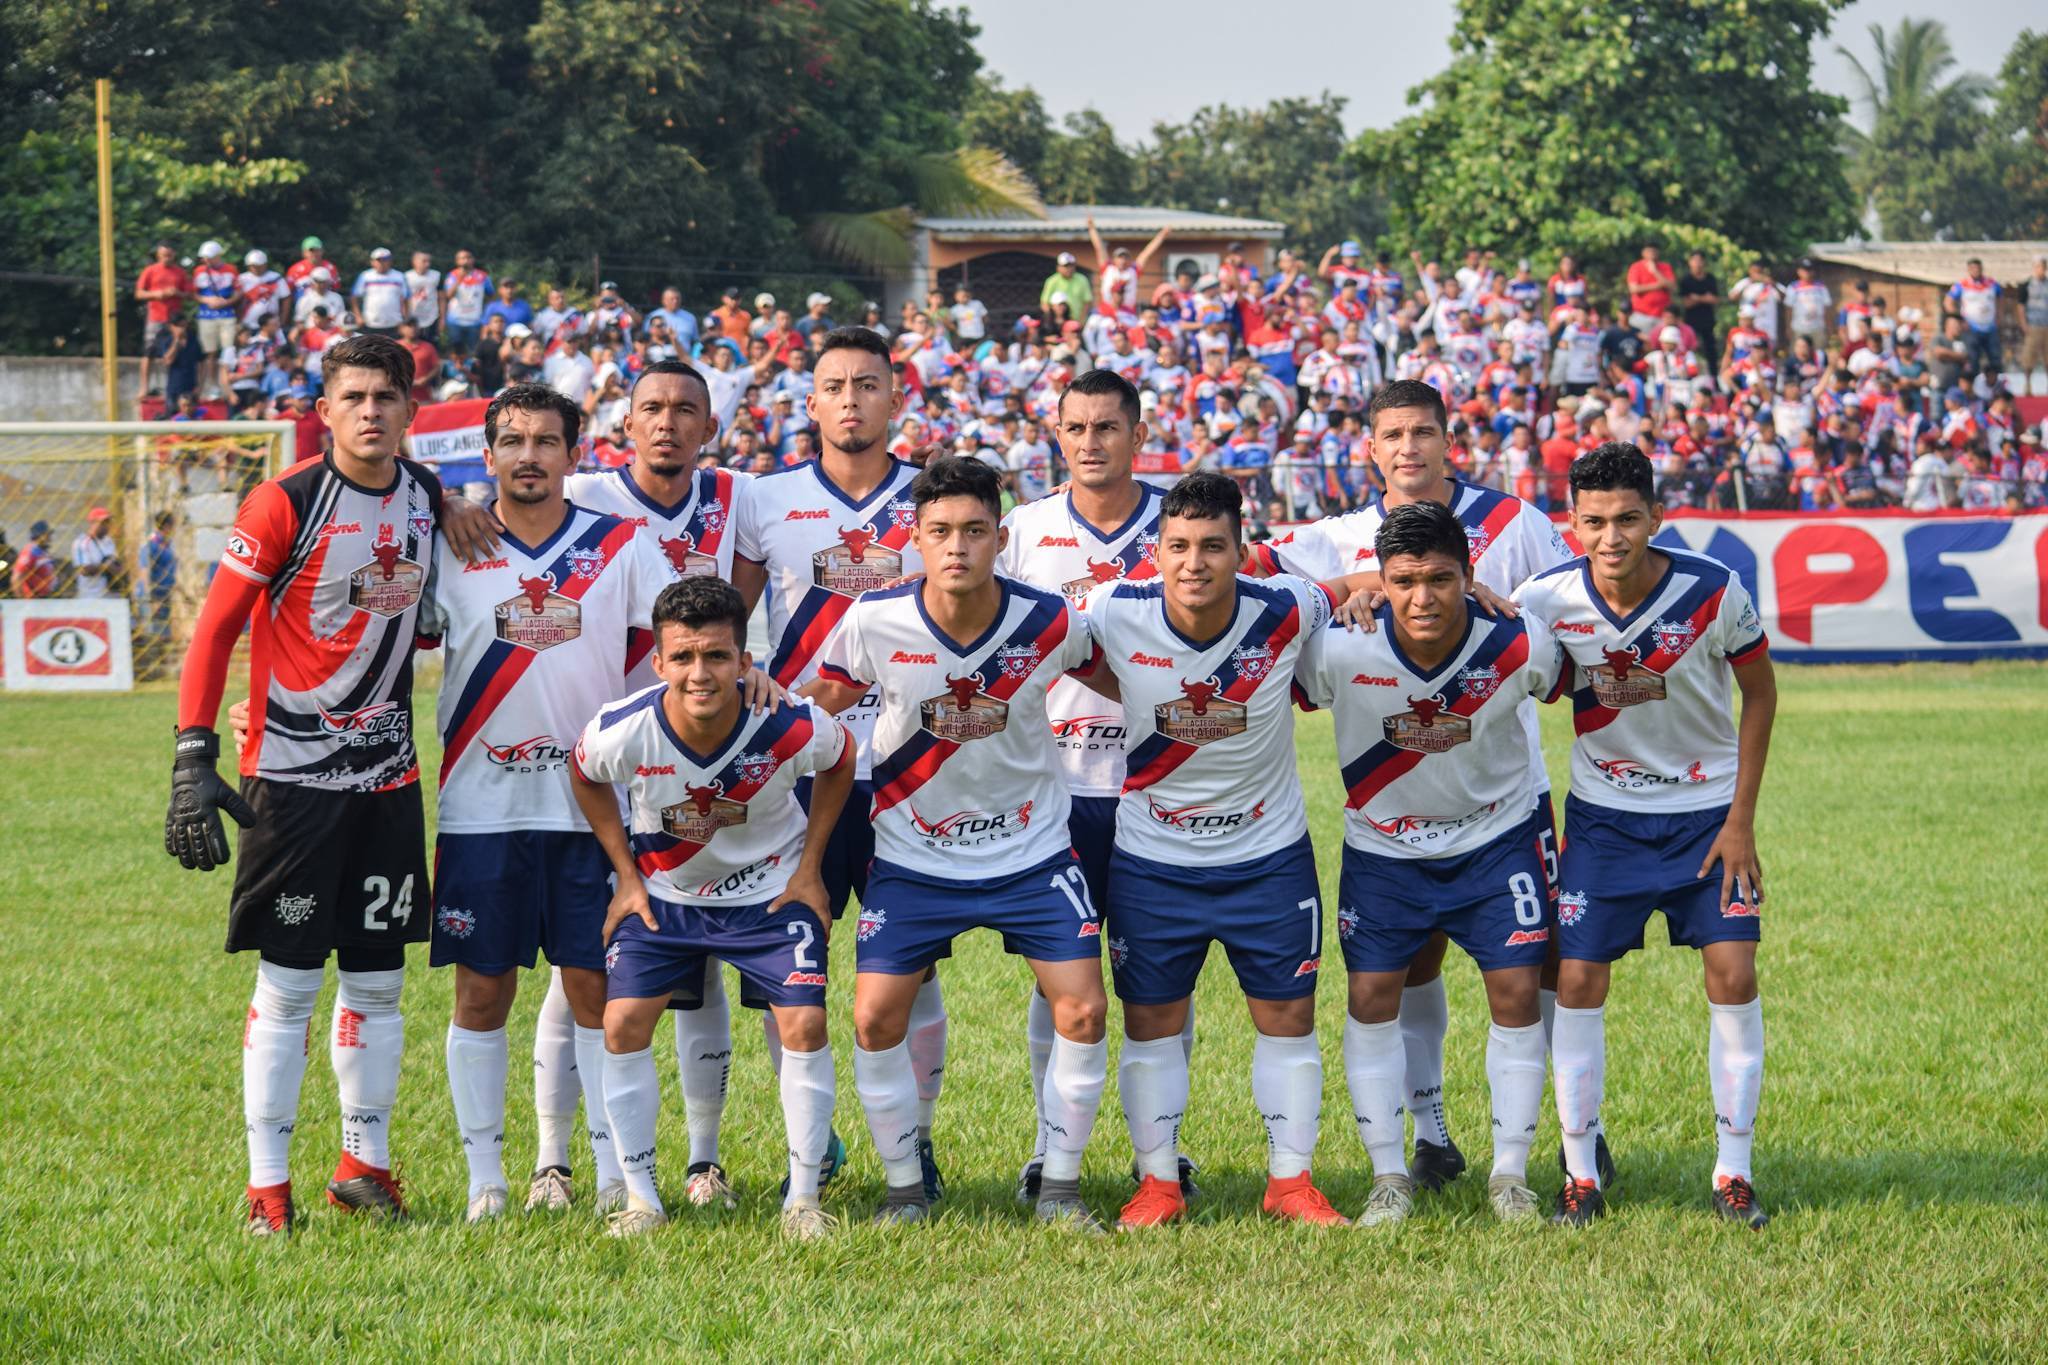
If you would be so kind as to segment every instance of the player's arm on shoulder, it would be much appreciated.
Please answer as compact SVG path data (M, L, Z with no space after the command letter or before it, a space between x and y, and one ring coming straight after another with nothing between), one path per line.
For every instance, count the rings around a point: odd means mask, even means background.
M437 528L458 557L469 563L480 563L497 555L500 549L503 528L492 511L460 494L442 488L437 507Z
M822 874L823 862L836 822L851 794L857 765L856 744L850 732L840 723L813 706L812 719L818 728L807 751L812 763L812 788L803 849L798 865L782 893L768 907L771 914L788 904L799 903L811 909L818 919L822 936L830 937L829 899ZM827 759L825 751L836 745L836 752Z

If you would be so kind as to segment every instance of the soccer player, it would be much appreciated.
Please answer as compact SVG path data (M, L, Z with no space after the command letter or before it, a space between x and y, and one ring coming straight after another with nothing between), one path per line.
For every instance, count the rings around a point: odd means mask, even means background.
M1005 517L1006 542L996 561L998 574L1063 593L1077 608L1100 582L1156 578L1159 508L1164 494L1132 476L1134 456L1147 437L1137 388L1116 374L1099 368L1077 378L1058 399L1057 431L1071 481L1066 494L1021 505ZM1120 707L1074 678L1055 681L1046 708L1072 802L1067 830L1098 911L1107 904L1107 874L1123 772L1126 723ZM1026 1032L1034 1097L1041 1096L1055 1037L1052 1011L1043 994L1034 990L1029 1001ZM1036 1203L1046 1143L1045 1114L1040 1113L1032 1154L1020 1173L1018 1195L1021 1202ZM1194 1165L1182 1155L1179 1174L1185 1195L1194 1195ZM1191 1055L1194 1029L1192 1007L1182 1034L1183 1051Z
M806 1241L824 1235L834 1223L817 1200L836 1086L825 1016L827 917L822 865L831 832L853 783L854 743L843 727L812 704L790 700L763 714L745 708L737 681L752 659L744 648L749 612L739 593L715 577L696 575L668 584L654 606L656 685L598 713L586 727L570 761L576 799L618 877L602 932L609 947L603 1083L611 1124L621 1146L628 1198L607 1229L613 1237L641 1234L667 1221L655 1181L657 1082L650 1046L655 1025L675 988L693 988L713 958L734 964L771 1002L783 1044L780 1082L789 1164L782 1226ZM628 788L630 838L608 783ZM795 782L814 778L808 816L794 797Z
M1111 967L1126 1021L1118 1081L1142 1180L1118 1221L1122 1229L1162 1224L1182 1217L1186 1204L1178 1177L1177 1133L1187 1101L1190 1069L1180 1040L1187 1004L1212 941L1226 947L1257 1031L1251 1088L1269 1137L1269 1178L1263 1208L1276 1217L1322 1225L1345 1222L1311 1181L1309 1169L1320 1113L1322 1064L1313 1031L1313 997L1321 955L1320 895L1294 753L1290 683L1304 639L1330 619L1335 598L1326 586L1283 575L1264 582L1241 576L1242 494L1235 480L1199 472L1180 479L1161 504L1156 582L1106 582L1090 591L1084 616L1106 663L1090 683L1121 700L1129 736L1108 879Z
M1364 573L1368 586L1377 587L1375 536L1390 508L1417 502L1433 502L1449 507L1465 529L1472 562L1474 594L1487 612L1513 612L1509 595L1531 576L1571 557L1548 515L1518 498L1460 480L1448 465L1447 413L1438 389L1411 379L1386 385L1375 393L1366 411L1372 458L1381 473L1385 491L1357 509L1320 520L1272 543L1253 547L1253 572L1285 571L1325 580L1341 573ZM1415 1147L1409 1172L1418 1186L1434 1191L1463 1172L1467 1162L1448 1132L1444 1102L1444 1046L1449 1010L1440 971L1448 938L1437 932L1411 963L1399 1013L1409 1089L1405 1106L1415 1121ZM1543 763L1534 702L1518 703L1537 780L1533 796L1543 840L1548 898L1555 892L1556 844L1548 775ZM1555 1002L1555 967L1548 967L1539 1000L1547 1024Z
M469 1175L468 1221L478 1223L504 1214L509 1196L502 1156L508 1051L505 1029L521 968L532 969L541 951L559 974L574 1013L574 1069L584 1091L602 1214L625 1204L625 1185L604 1118L602 1055L605 988L602 934L610 869L569 791L569 740L601 707L624 694L631 630L647 631L655 596L670 579L666 566L629 521L569 504L563 488L576 461L582 413L574 403L546 385L513 385L495 398L485 413L486 462L501 491L495 510L505 529L498 557L472 566L440 548L419 629L428 638L445 637L446 661L438 708L442 743L431 964L455 966L455 1006L446 1041L447 1070ZM544 1166L534 1186L552 1185Z
M758 479L749 486L737 519L733 584L750 603L769 586L770 673L782 686L796 690L815 676L822 646L861 594L923 569L913 534L917 513L908 488L919 466L892 458L886 447L890 422L903 408L887 342L863 326L829 331L820 346L805 410L819 432L818 458ZM852 895L865 904L868 869L876 848L871 812L872 736L880 707L878 695L861 699L840 718L859 744L855 788L833 830L822 869L829 905L818 907L838 919ZM919 1096L918 1148L928 1199L942 1198L943 1185L931 1139L932 1118L943 1082L947 1020L937 974L932 972L918 992L910 1023L910 1050ZM771 1056L779 1055L773 1013L764 1016ZM843 1155L835 1143L826 1158L835 1168ZM798 785L799 800L808 800L809 784Z
M342 1151L326 1193L336 1207L400 1217L405 1207L390 1168L389 1133L404 1032L399 1006L405 945L428 937L428 885L410 703L416 617L437 534L481 510L444 508L434 474L396 453L413 412L411 356L394 340L366 335L339 341L327 351L320 414L334 436L332 453L308 458L252 492L241 507L197 624L182 676L165 849L188 868L209 870L229 857L220 811L244 826L226 947L261 954L243 1039L244 1112L250 1161L248 1230L263 1235L290 1231L295 1221L288 1162L312 1016L328 955L336 956L340 979L329 1049L340 1091ZM252 613L252 739L241 755L240 795L217 776L217 718L231 653Z
M1049 1138L1035 1210L1038 1218L1101 1231L1079 1195L1080 1166L1106 1079L1105 996L1099 965L1099 921L1068 836L1069 791L1057 761L1046 711L1053 682L1095 657L1085 622L1061 596L995 574L1003 541L1000 479L979 459L935 459L911 484L923 578L865 596L844 614L806 691L830 711L844 712L872 693L880 699L872 734L874 859L857 926L855 1079L889 1186L876 1222L917 1222L930 1214L921 1165L919 1096L908 1037L920 983L960 933L981 926L1001 931L1007 951L1026 957L1049 1004L1056 1031L1041 1103Z
M1435 933L1449 933L1482 969L1492 1019L1486 1064L1493 1109L1494 1159L1488 1197L1503 1222L1531 1218L1538 1208L1526 1171L1545 1080L1545 1045L1537 1004L1538 978L1552 935L1540 817L1532 800L1536 770L1517 708L1523 698L1556 699L1564 671L1559 647L1534 617L1485 616L1468 597L1473 575L1466 531L1448 506L1423 499L1388 508L1374 537L1384 602L1374 633L1329 627L1313 635L1295 676L1311 704L1332 710L1347 799L1338 927L1350 983L1343 1056L1358 1129L1375 1168L1372 1190L1358 1222L1367 1226L1398 1223L1410 1212L1415 1181L1406 1169L1400 1112L1406 1097L1404 1047L1397 1018L1405 974Z
M1764 1040L1755 964L1764 894L1753 826L1777 698L1765 633L1748 594L1733 570L1701 555L1650 546L1662 523L1650 462L1635 446L1609 442L1575 461L1570 470L1573 529L1586 553L1523 584L1516 599L1551 627L1575 664L1575 729L1558 906L1561 964L1553 1043L1554 1082L1568 1173L1558 1199L1557 1222L1582 1226L1605 1212L1604 1177L1596 1163L1605 1057L1603 1010L1613 962L1641 945L1651 910L1663 909L1672 943L1699 949L1710 1007L1709 1070L1718 1145L1712 1200L1716 1213L1756 1229L1767 1222L1752 1185L1751 1144L1763 1074ZM1742 693L1740 728L1730 719L1730 674Z

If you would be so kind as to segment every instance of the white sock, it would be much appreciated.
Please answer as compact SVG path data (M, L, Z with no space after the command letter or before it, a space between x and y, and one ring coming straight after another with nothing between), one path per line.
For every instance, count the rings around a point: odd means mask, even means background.
M651 1047L625 1054L605 1053L591 1068L602 1072L605 1114L598 1117L598 1126L609 1125L609 1131L615 1133L623 1158L619 1163L628 1194L657 1209L663 1208L656 1187L656 1120L659 1104L659 1083Z
M1044 1155L1043 1178L1050 1180L1078 1180L1083 1154L1093 1130L1107 1076L1107 1039L1087 1044L1055 1036L1040 1105L1046 1117L1047 1146Z
M1192 1053L1195 1045L1196 1036L1195 1021L1195 1008L1192 996L1188 999L1183 1027L1179 1036L1182 1045L1183 1053L1191 1068Z
M289 1181L289 1150L310 1043L311 1020L324 977L324 969L294 969L259 960L256 985L245 1021L243 1072L243 1097L251 1186L261 1188Z
M789 1155L789 1200L815 1197L819 1189L822 1164L827 1151L836 1092L833 1059L829 1044L811 1052L786 1051L780 1078L780 1091Z
M907 1040L919 1099L919 1125L921 1136L930 1139L935 1105L942 1091L947 1039L947 1020L939 978L935 975L922 983L912 1006Z
M1764 1035L1760 996L1743 1005L1710 1004L1709 1072L1716 1119L1717 1158L1713 1174L1716 1181L1727 1175L1750 1180L1753 1127L1759 1105L1764 1065Z
M721 1121L727 1095L732 1046L729 1005L723 984L721 966L715 959L706 962L701 1008L674 1011L677 1059L689 1139L689 1163L718 1162Z
M1375 1176L1405 1174L1405 1133L1401 1120L1405 1080L1405 1055L1398 1019L1368 1024L1347 1016L1344 1031L1343 1057L1346 1079L1359 1136L1371 1160Z
M1037 1127L1032 1154L1033 1160L1042 1160L1046 1154L1047 1140L1045 1125L1046 1115L1044 1099L1046 1075L1056 1036L1050 1002L1034 988L1029 997L1026 1034L1032 1084L1032 1094L1037 1117Z
M1556 1010L1552 1046L1555 1096L1567 1168L1571 1178L1597 1181L1596 1150L1600 1126L1599 1113L1604 1086L1604 1008L1576 1009L1559 1005Z
M594 1163L597 1185L600 1190L622 1179L622 1168L611 1133L604 1088L605 1062L604 1032L602 1028L586 1028L578 1024L575 1028L575 1049L577 1060L577 1074L583 1089L586 1123Z
M560 968L553 968L550 983L537 1020L533 1050L535 1105L539 1140L534 1169L569 1166L571 1132L582 1089L576 1073L575 1030L574 1017L561 982Z
M1554 1018L1557 1002L1557 992L1552 989L1539 987L1539 1013L1546 1049L1549 1048L1554 1028Z
M1448 1021L1447 1000L1442 975L1423 985L1403 988L1398 1019L1405 1055L1406 1107L1413 1117L1415 1140L1441 1146L1449 1144L1443 1108L1444 1052Z
M783 1058L783 1049L778 1025L772 1010L763 1010L761 1014L764 1038L768 1053L772 1070L779 1076L782 1070Z
M1486 1062L1493 1118L1493 1175L1527 1176L1529 1155L1540 1113L1545 1077L1545 1041L1541 1022L1514 1029L1495 1023L1490 1026Z
M507 1187L502 1155L504 1137L509 1051L505 1028L477 1032L451 1024L446 1037L446 1063L454 1109L469 1171L469 1196L472 1200L487 1186Z
M856 1046L855 1075L857 1092L889 1186L898 1188L923 1182L917 1149L919 1100L908 1040L875 1053Z
M403 1051L403 1022L399 1009L403 969L368 972L340 972L329 1055L338 1083L343 1150L367 1165L384 1171L390 1168L389 1131Z
M1269 1175L1274 1178L1296 1177L1310 1169L1319 1123L1322 1083L1321 1056L1314 1033L1298 1037L1279 1037L1258 1033L1252 1060L1252 1094L1265 1123L1269 1139Z
M1124 1037L1119 1064L1119 1091L1140 1175L1178 1181L1178 1135L1189 1096L1189 1068L1179 1035L1141 1042Z

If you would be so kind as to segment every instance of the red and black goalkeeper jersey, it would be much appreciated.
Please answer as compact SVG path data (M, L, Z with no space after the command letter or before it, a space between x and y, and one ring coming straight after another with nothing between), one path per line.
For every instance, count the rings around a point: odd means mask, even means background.
M376 791L413 783L419 774L410 713L415 620L433 555L442 490L427 468L400 457L392 484L380 490L344 478L328 455L306 459L254 490L241 507L220 567L261 587L252 630L250 741L240 759L244 776L341 790Z

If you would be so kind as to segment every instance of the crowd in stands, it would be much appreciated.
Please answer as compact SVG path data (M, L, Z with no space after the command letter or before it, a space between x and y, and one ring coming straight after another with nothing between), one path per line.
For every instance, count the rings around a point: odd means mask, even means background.
M708 311L676 289L629 301L607 280L591 298L548 288L537 307L518 279L492 275L465 249L445 272L422 250L401 270L384 247L353 271L328 257L316 236L281 273L255 248L234 265L220 242L202 243L189 269L165 243L135 286L147 312L145 395L160 391L167 415L191 417L220 402L236 415L299 421L301 452L319 448L320 355L335 338L359 329L397 337L413 350L421 403L491 395L509 383L540 379L583 406L590 463L624 463L626 394L640 369L666 357L691 360L705 372L722 428L713 458L759 473L808 458L815 446L804 410L812 355L834 325L867 325L891 341L906 401L893 446L905 456L939 447L973 453L1000 467L1016 500L1041 496L1063 477L1051 417L1065 383L1095 365L1118 371L1141 388L1147 432L1140 476L1165 483L1198 468L1237 476L1269 520L1299 520L1357 505L1377 488L1361 414L1376 385L1414 377L1441 389L1452 414L1452 456L1463 477L1560 509L1571 459L1609 439L1636 442L1653 458L1667 505L1732 509L2025 509L2048 505L2048 459L2041 432L2016 420L1997 327L2000 293L2016 291L2026 323L2022 370L2048 366L2048 260L2019 282L1990 281L1974 261L1933 318L1890 305L1860 282L1838 300L1802 260L1782 283L1763 261L1725 285L1696 253L1679 272L1649 245L1621 279L1590 280L1567 255L1547 275L1474 247L1453 262L1368 256L1354 240L1310 258L1283 250L1262 270L1231 254L1209 275L1184 272L1146 291L1138 283L1164 232L1138 253L1105 247L1090 224L1094 268L1061 253L1032 312L999 318L966 288L904 302L892 318L871 301L843 316L827 292L795 301L729 287Z

